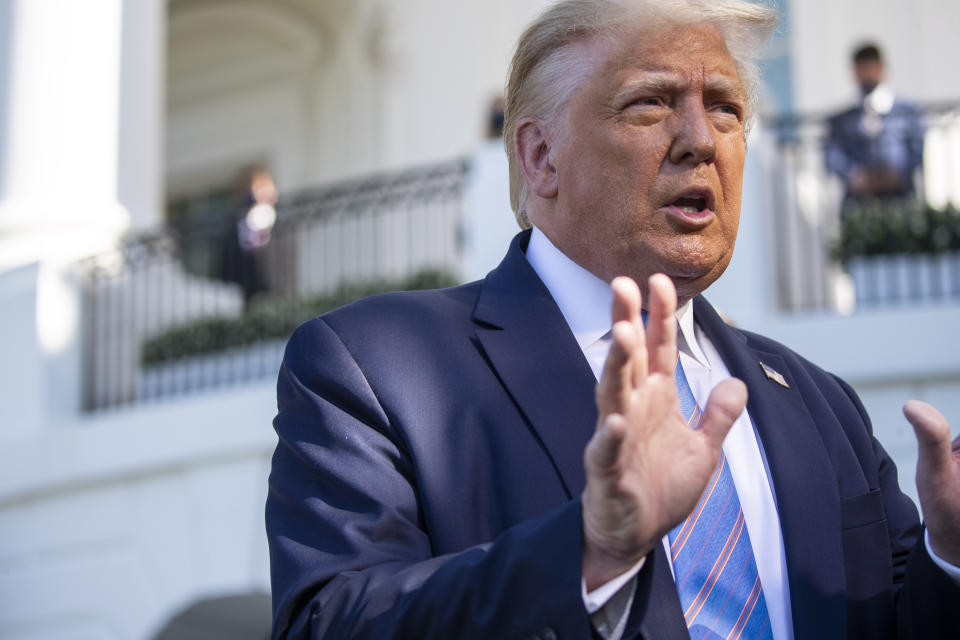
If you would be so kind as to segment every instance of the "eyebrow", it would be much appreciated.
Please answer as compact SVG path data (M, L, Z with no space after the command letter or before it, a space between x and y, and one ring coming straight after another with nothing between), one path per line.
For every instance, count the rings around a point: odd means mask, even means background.
M614 95L614 100L618 100L627 98L639 93L656 92L669 92L677 90L682 86L683 82L682 78L678 74L667 72L647 72L640 78L633 80L629 80L623 83Z
M726 75L716 74L707 75L704 88L705 93L718 94L724 96L737 97L741 99L745 99L747 94L746 90L741 82Z
M684 86L684 79L678 74L670 72L645 72L643 77L623 83L614 96L614 101L626 99L641 93L654 92L652 93L677 91ZM704 85L704 92L708 94L735 97L745 100L746 92L742 85L739 81L722 74L709 74L706 78Z

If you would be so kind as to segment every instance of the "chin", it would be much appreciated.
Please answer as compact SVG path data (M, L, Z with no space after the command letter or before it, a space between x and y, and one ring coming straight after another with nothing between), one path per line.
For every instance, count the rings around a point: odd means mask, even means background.
M729 263L729 256L722 259L699 263L688 261L678 262L671 265L663 270L673 281L680 299L684 300L692 298L704 291L723 274Z

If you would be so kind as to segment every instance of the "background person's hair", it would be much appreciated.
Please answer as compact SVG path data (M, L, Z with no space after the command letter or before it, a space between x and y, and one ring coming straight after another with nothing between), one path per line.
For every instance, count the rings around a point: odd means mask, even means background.
M871 42L869 43L864 43L857 47L852 56L852 60L854 64L859 64L865 62L874 62L881 63L883 62L883 58L881 50L878 45Z
M515 154L513 138L518 119L529 116L548 121L556 115L575 88L582 83L586 68L575 59L576 51L573 45L589 38L610 38L631 31L681 25L709 25L715 27L724 39L748 96L746 127L748 131L755 112L759 74L756 61L761 49L777 23L777 14L773 9L742 0L561 0L545 10L520 36L511 64L506 87L506 102L503 138L509 161L511 206L522 229L531 227L526 212L528 190Z

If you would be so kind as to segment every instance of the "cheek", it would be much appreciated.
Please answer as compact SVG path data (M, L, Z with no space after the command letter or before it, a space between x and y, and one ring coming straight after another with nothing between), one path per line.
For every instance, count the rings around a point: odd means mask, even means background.
M657 175L670 147L671 141L663 126L653 126L641 127L633 125L622 125L616 131L597 141L599 155L606 160L605 170L650 180Z
M723 196L723 210L720 220L725 241L732 247L738 233L742 192L744 152L735 148L731 154L727 156L728 162L724 164L719 174Z
M731 211L725 226L726 243L731 251L734 245L735 245L738 234L739 222L739 208L731 210Z
M739 218L742 190L742 178L739 176L731 176L728 180L724 181L723 187L724 193L724 216L735 221Z
M735 189L725 196L724 209L723 213L718 219L721 225L724 242L732 247L736 239L738 233L740 212L740 186L738 183Z
M734 144L732 149L724 156L726 160L719 171L719 175L723 192L724 203L728 214L734 214L738 216L741 199L745 153L742 141L739 145Z

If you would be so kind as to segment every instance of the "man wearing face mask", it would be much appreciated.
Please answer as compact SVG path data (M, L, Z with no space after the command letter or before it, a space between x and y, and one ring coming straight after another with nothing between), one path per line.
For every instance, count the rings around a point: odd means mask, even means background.
M860 102L855 106L829 119L826 152L827 169L843 179L846 191L842 210L846 215L852 207L879 200L887 201L912 197L914 193L914 179L916 171L922 167L924 126L922 110L916 105L897 96L886 82L883 55L876 44L865 44L857 49L853 56L853 72L861 94Z

